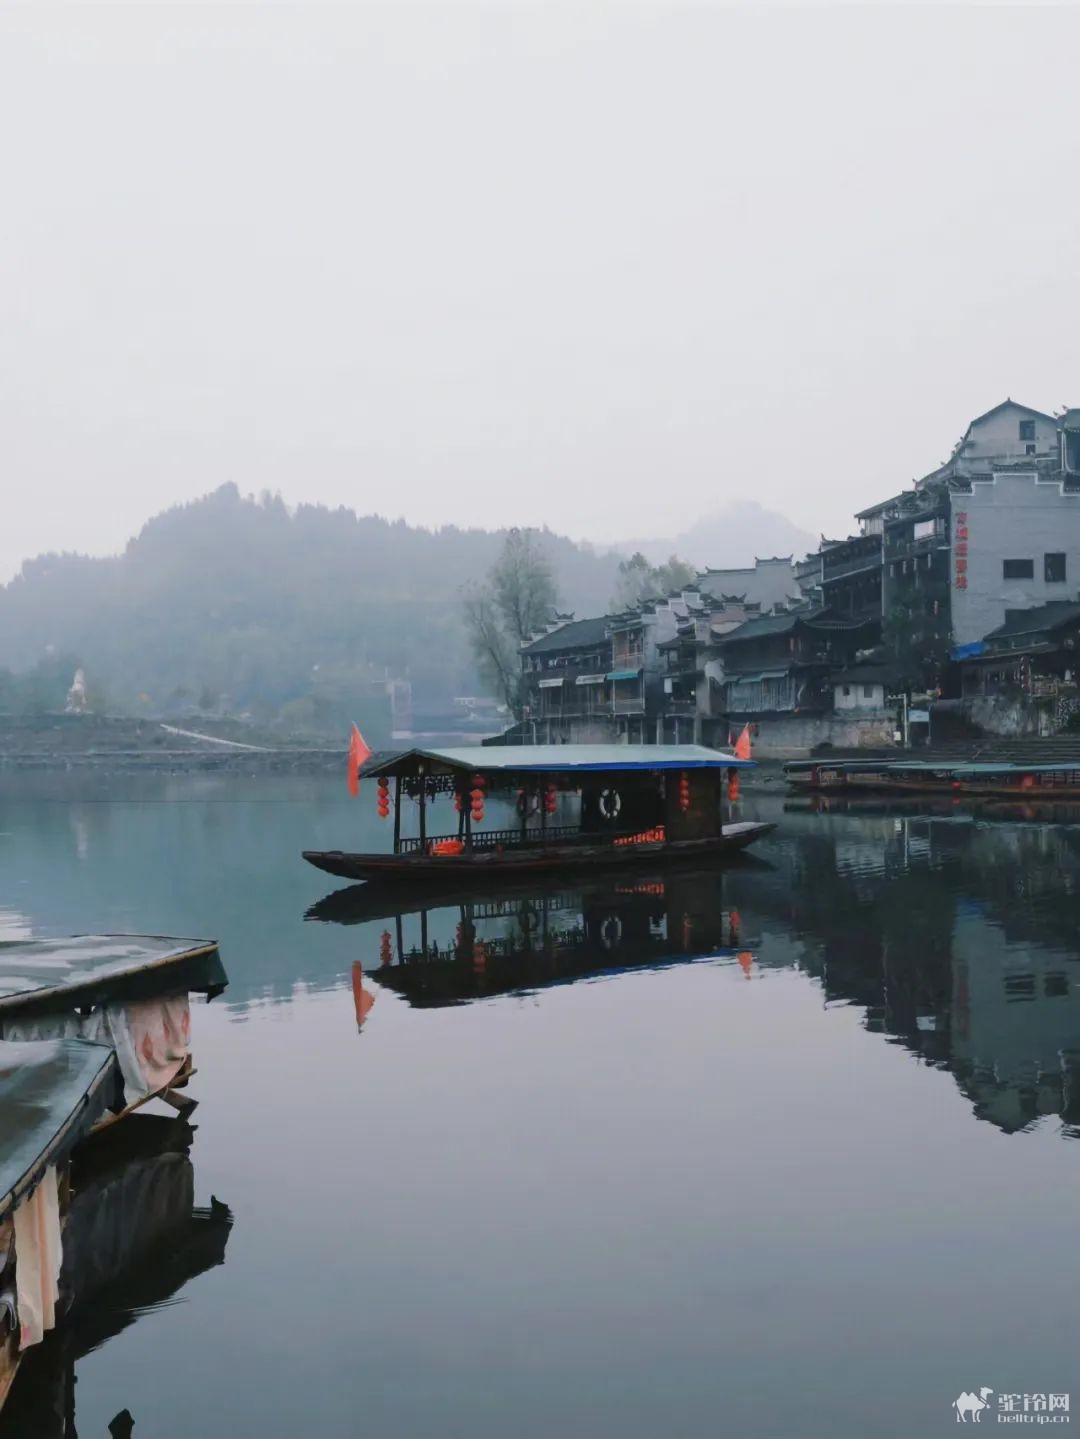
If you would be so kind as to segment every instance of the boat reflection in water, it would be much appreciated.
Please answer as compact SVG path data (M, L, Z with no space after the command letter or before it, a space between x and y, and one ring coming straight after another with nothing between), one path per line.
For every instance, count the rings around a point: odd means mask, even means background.
M632 875L586 883L570 888L535 888L430 900L426 903L368 895L363 885L336 892L307 911L309 920L371 926L371 950L357 965L416 1007L445 1006L635 969L656 968L703 960L737 960L748 967L752 950L738 912L724 905L721 874L669 871L657 876ZM354 970L353 989L359 1023L367 1015L372 997Z
M57 1327L25 1355L0 1422L1 1439L75 1439L75 1368L77 1361L170 1301L189 1280L223 1262L233 1218L227 1206L212 1198L208 1208L194 1204L194 1172L190 1156L194 1130L185 1119L140 1113L85 1140L71 1158L71 1202L64 1221ZM153 1432L154 1416L132 1416L119 1405L109 1432L119 1439L131 1434L133 1421Z
M975 1117L1011 1134L1058 1121L1063 1138L1080 1136L1080 825L1028 823L1024 817L989 821L959 812L912 815L868 800L852 815L815 812L790 801L768 864L746 862L716 874L669 871L660 877L589 883L572 888L451 897L395 908L358 888L340 891L309 910L309 918L369 926L359 937L360 966L416 1006L448 1005L636 968L671 965L702 958L737 959L766 981L775 972L796 970L819 989L826 1004L859 1008L865 1029L904 1049L920 1063L950 1073ZM353 988L367 1012L375 989L356 973Z

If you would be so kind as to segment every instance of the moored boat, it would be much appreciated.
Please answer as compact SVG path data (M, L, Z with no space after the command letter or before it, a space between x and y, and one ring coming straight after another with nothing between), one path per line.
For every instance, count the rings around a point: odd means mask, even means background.
M190 995L199 993L210 999L224 991L227 981L216 942L137 935L93 935L58 939L0 943L0 1041L82 1039L110 1046L116 1052L124 1082L124 1096L117 1115L101 1118L101 1124L139 1107L153 1097L161 1097L176 1109L190 1109L194 1103L180 1093L194 1072L190 1049Z
M55 1323L62 1249L61 1230L70 1198L67 1170L72 1149L104 1114L118 1103L121 1084L118 1061L110 1047L75 1038L21 1043L0 1041L0 1406L5 1400L24 1352L40 1342Z
M790 787L801 792L838 793L858 792L961 795L976 798L1025 801L1080 800L1080 765L1073 763L1035 764L1011 761L882 760L824 759L788 762L784 767L785 777Z
M738 772L754 762L699 746L552 745L433 750L415 749L368 764L363 774L376 780L378 813L393 822L393 850L381 852L303 851L303 858L326 873L354 880L426 880L461 875L525 875L578 870L585 866L615 870L687 860L713 861L733 856L773 830L773 824L723 821L725 783L730 800L737 794ZM503 828L483 828L487 800L507 800L518 822ZM453 831L433 834L429 811L440 799L454 809ZM402 813L406 799L417 803L418 834L402 836Z

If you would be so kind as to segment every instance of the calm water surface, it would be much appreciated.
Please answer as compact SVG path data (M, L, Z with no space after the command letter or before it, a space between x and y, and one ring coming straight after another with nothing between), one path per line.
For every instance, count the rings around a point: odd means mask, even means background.
M139 1439L226 1435L503 1436L920 1435L952 1432L960 1391L1080 1393L1077 1353L1080 1136L1080 828L883 814L783 814L780 794L748 795L744 813L783 821L756 863L726 873L493 896L396 914L329 894L335 883L300 862L299 850L382 842L369 793L353 804L337 781L187 779L7 780L0 794L0 930L9 937L120 929L217 936L231 981L226 996L194 1010L194 1201L227 1203L235 1220L226 1245L177 1276L172 1302L126 1301L130 1322L75 1363L74 1421L85 1439L128 1408ZM0 1421L2 1439L27 1432L13 1411Z

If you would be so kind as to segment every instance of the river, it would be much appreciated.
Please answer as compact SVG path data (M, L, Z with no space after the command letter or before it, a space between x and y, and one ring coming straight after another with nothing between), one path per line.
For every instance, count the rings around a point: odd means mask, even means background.
M138 1439L204 1436L539 1439L551 1436L907 1436L954 1432L956 1396L989 1387L992 1421L1009 1397L1075 1391L1080 1155L1080 827L903 814L790 811L778 789L746 793L743 816L780 821L756 860L720 874L674 875L497 896L397 914L326 897L336 883L302 863L299 850L385 843L368 789L354 803L337 780L288 778L8 777L0 797L0 937L122 930L217 937L231 984L224 996L193 1008L195 1200L226 1204L234 1217L223 1260L190 1277L167 1304L131 1305L129 1322L75 1362L74 1423L94 1439L126 1408ZM14 1403L0 1420L0 1439L27 1432Z

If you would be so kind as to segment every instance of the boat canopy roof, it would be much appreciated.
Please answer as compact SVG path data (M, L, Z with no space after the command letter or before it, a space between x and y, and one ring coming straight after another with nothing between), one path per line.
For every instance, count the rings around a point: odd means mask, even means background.
M0 1014L30 1007L46 1007L70 1003L84 1005L101 1002L118 995L130 998L182 991L204 993L211 997L222 990L227 982L215 941L136 935L92 935L53 940L0 942Z
M110 1046L75 1039L24 1042L0 1041L0 1218L4 1217L38 1185L47 1167L57 1164L108 1108L123 1101L119 1064Z
M667 770L753 768L755 761L739 759L730 753L696 745L647 745L567 744L562 745L487 746L444 749L410 749L365 767L364 773L371 775L415 774L420 763L427 762L437 769L458 770L470 773L526 773L649 772Z

